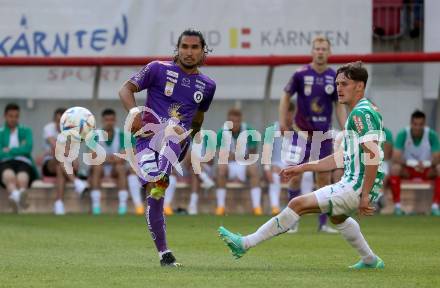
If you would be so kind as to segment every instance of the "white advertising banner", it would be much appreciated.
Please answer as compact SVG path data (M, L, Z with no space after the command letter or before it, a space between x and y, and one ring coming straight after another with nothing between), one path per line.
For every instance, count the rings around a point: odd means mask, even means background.
M372 24L372 0L243 0L239 1L225 0L210 1L202 0L124 0L78 0L74 1L50 0L29 1L21 0L0 0L0 57L27 56L67 56L162 56L173 55L179 33L190 27L202 31L214 56L245 55L300 55L310 53L311 40L318 34L328 37L332 43L333 54L350 53L370 53L372 44L371 30ZM27 83L32 83L43 92L45 85L53 85L52 81L45 81L40 78L54 79L51 70L46 68L46 75L34 75L27 73ZM56 96L34 93L30 96L26 90L17 90L14 94L37 98L51 98ZM2 92L7 82L0 76L0 97L9 97ZM64 81L65 88L74 90L80 87ZM75 73L83 73L76 69L73 76L67 75L63 78L57 75L56 79L75 78ZM252 91L252 95L243 95L244 98L252 98L256 91ZM104 79L103 84L119 77L110 77L108 81ZM108 89L103 98L110 96ZM73 94L84 93L82 89ZM265 81L264 76L257 81ZM69 73L60 70L56 73ZM220 76L225 73L217 72Z
M425 7L424 11L425 15L424 28L424 52L440 52L440 33L438 33L438 29L440 26L440 19L438 13L440 10L440 1L436 0L425 0ZM425 63L424 66L424 75L423 79L424 83L424 99L438 99L439 95L440 73L440 63Z

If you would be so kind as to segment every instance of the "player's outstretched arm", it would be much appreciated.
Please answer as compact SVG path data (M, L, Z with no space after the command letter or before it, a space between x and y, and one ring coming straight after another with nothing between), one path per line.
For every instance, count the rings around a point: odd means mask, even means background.
M364 156L362 161L364 161L365 169L364 180L361 195L361 199L359 207L359 214L362 216L370 216L374 214L375 208L370 205L369 194L372 189L375 182L376 176L378 169L379 164L380 152L379 145L377 141L371 141L361 144L361 145L364 152Z
M343 167L343 151L339 150L338 151L320 160L316 161L309 162L301 165L290 166L281 170L280 174L286 181L294 176L307 171L320 172L324 172L334 170L334 169Z

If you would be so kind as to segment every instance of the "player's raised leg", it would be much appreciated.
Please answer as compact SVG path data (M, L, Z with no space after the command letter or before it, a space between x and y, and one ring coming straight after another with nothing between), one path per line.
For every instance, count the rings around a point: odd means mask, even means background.
M286 208L281 211L278 215L272 218L264 224L254 233L242 237L238 234L234 234L223 227L218 228L219 235L223 239L230 249L234 257L238 259L244 255L248 249L256 246L262 242L284 233L298 222L300 218L300 216L306 213L317 213L321 211L319 208L315 194L307 194L295 198L291 200Z

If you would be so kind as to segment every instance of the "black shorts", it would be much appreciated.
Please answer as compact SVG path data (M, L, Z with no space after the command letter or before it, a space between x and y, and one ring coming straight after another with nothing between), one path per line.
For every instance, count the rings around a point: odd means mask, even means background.
M3 173L6 169L10 169L14 171L17 175L20 172L24 172L28 174L29 176L29 187L36 178L37 176L32 166L22 161L16 160L8 160L4 162L0 162L0 186L4 188L6 188L3 182L2 181L2 177Z
M42 172L43 176L48 177L56 177L56 171L50 171L48 167L48 165L49 161L54 160L53 158L49 158L43 162L42 168Z

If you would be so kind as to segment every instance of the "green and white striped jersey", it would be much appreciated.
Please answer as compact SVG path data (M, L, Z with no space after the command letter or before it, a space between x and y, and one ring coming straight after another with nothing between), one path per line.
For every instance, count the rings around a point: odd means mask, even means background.
M365 165L368 164L367 156L364 152L361 144L374 141L378 141L380 153L379 166L372 191L370 191L370 196L373 200L378 196L377 194L382 186L384 177L383 160L383 145L385 138L383 127L382 116L371 102L364 98L362 98L353 109L349 115L345 125L344 142L344 151L343 155L344 161L344 175L342 180L346 183L352 186L354 191L361 193L361 189L363 185L365 170Z

